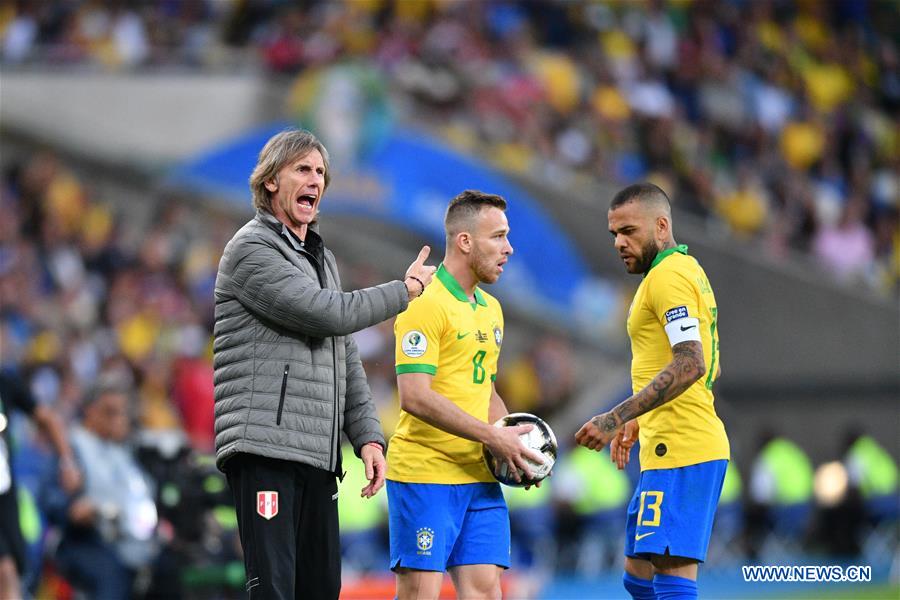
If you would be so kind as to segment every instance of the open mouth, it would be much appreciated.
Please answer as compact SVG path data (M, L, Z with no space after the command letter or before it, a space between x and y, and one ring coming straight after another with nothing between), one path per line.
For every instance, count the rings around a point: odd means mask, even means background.
M304 208L311 209L314 205L317 199L315 195L311 194L303 194L296 199L297 204Z

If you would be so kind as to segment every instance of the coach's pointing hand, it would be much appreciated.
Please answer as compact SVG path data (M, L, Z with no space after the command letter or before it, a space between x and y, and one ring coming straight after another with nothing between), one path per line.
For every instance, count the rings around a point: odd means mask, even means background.
M420 251L416 259L407 270L404 278L404 282L407 288L410 301L422 294L425 288L430 282L436 270L436 267L423 264L430 254L430 247L426 245Z

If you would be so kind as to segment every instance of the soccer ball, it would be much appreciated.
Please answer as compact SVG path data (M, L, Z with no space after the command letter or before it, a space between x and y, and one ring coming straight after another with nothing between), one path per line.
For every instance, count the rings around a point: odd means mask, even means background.
M523 471L519 469L520 482L516 482L510 475L508 465L502 464L498 475L496 471L496 460L488 448L484 446L484 457L487 467L500 483L514 487L522 487L532 485L546 478L550 473L556 461L558 446L556 438L549 425L537 416L527 413L512 413L503 417L494 423L494 427L506 427L524 424L531 424L535 427L528 433L520 435L521 442L529 448L543 454L545 462L541 464L528 460L534 478L529 479L525 478Z

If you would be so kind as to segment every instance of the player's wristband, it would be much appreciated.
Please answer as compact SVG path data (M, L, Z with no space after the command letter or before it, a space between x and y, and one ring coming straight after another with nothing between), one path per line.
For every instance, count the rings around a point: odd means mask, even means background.
M406 279L412 279L416 281L420 286L420 291L418 295L417 293L417 297L422 295L422 293L424 293L425 286L423 282L417 277L413 275L408 275L407 274Z

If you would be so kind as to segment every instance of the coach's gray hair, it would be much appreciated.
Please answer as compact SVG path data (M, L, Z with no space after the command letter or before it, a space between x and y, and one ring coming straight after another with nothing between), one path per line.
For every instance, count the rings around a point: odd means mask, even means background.
M318 150L322 157L325 168L325 190L330 182L329 156L325 147L311 132L299 129L288 129L277 134L268 140L260 152L257 163L249 179L249 183L252 195L252 203L255 210L264 209L271 212L271 192L265 188L266 182L276 180L279 172L286 164L309 153L313 150Z

